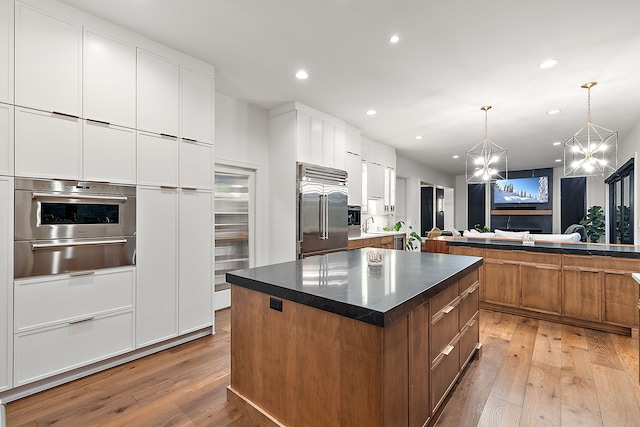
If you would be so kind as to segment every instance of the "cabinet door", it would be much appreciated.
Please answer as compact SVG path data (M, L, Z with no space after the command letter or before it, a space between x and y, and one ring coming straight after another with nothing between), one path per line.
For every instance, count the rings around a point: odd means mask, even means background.
M634 328L638 328L638 313L639 287L629 272L603 272L603 322L613 324Z
M309 155L309 162L318 165L322 165L323 161L323 120L315 118L311 118L310 144Z
M0 175L14 175L14 107L6 104L0 104Z
M137 348L170 338L177 335L177 266L178 228L178 190L139 187L137 197L137 286L136 309L136 336Z
M83 117L94 120L103 121L112 124L135 128L136 98L136 51L134 47L90 31L86 30L84 34L83 75Z
M213 187L213 145L209 144L197 143L180 140L180 186L201 189L211 190Z
M15 104L53 112L58 112L79 117L81 113L80 105L81 99L81 67L82 35L81 26L63 20L19 2L16 2L15 76Z
M296 111L296 160L300 162L310 163L310 152L311 130L311 117L308 115L299 111Z
M13 313L13 255L14 197L13 178L0 176L0 391L12 388L12 373Z
M601 318L600 312L601 302L601 279L598 271L564 269L562 274L563 278L562 297L562 313L564 316L600 322Z
M348 176L348 205L362 205L362 166L360 156L350 153L345 154Z
M334 168L345 170L346 168L346 140L345 129L338 126L335 127L334 142Z
M13 52L14 44L14 4L13 0L0 0L0 102L13 103L13 97L14 87L13 82L14 62L14 56Z
M335 127L333 124L326 122L323 122L322 141L322 164L323 166L335 168Z
M378 164L374 163L368 163L367 170L368 179L367 186L368 198L378 198L382 199L384 196L384 188L385 176L384 167Z
M181 334L212 325L213 313L212 305L213 237L213 223L212 192L190 191L181 190L180 195L179 259L179 330Z
M195 140L200 142L213 143L213 101L214 87L213 78L182 67L180 75L181 79L180 92L181 96L180 109L180 137Z
M493 303L517 307L519 303L519 297L520 293L519 284L519 265L485 259L484 268L485 281L484 300Z
M549 266L521 265L521 294L520 307L532 310L557 314L561 314L561 272L560 267Z
M154 54L138 49L137 76L137 129L162 134L178 136L179 98L179 70L178 65Z
M81 151L81 128L80 119L23 108L15 108L15 176L68 179L80 179Z
M91 181L102 181L127 184L136 184L136 135L134 130L86 120L83 125L84 129L83 145L84 169L84 179Z
M141 132L138 132L137 145L138 149L137 162L138 185L161 185L178 187L178 141L176 138Z

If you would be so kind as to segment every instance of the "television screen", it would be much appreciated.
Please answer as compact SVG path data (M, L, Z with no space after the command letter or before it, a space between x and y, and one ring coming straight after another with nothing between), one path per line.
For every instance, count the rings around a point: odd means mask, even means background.
M495 204L511 204L534 203L548 203L548 176L536 177L518 178L496 181L493 185L493 200Z

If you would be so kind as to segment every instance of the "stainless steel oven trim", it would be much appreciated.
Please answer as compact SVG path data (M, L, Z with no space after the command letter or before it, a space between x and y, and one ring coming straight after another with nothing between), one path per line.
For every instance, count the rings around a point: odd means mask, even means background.
M114 240L105 240L77 241L62 242L58 243L56 242L48 243L32 243L32 250L46 249L67 247L80 246L91 246L104 245L123 244L127 244L127 239L116 239Z

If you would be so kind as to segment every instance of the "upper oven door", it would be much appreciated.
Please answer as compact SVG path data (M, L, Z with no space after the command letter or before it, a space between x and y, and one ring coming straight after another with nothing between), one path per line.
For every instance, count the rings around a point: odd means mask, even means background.
M54 186L55 182L69 184L65 181L36 181L32 188L20 188L16 184L15 199L15 241L122 236L133 236L135 232L135 190L117 191L122 187L88 183Z

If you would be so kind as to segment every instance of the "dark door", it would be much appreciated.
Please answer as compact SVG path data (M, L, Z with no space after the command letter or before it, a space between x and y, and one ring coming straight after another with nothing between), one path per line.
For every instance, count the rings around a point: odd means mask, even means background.
M586 216L586 177L574 177L570 178L561 178L561 232L564 232L571 224L577 224Z
M485 225L485 215L486 197L485 184L468 184L468 229L470 230L474 228L477 223L482 227Z
M444 229L444 189L440 188L436 188L436 227L442 230Z
M421 236L426 236L429 231L434 227L433 217L434 217L434 187L421 187Z

